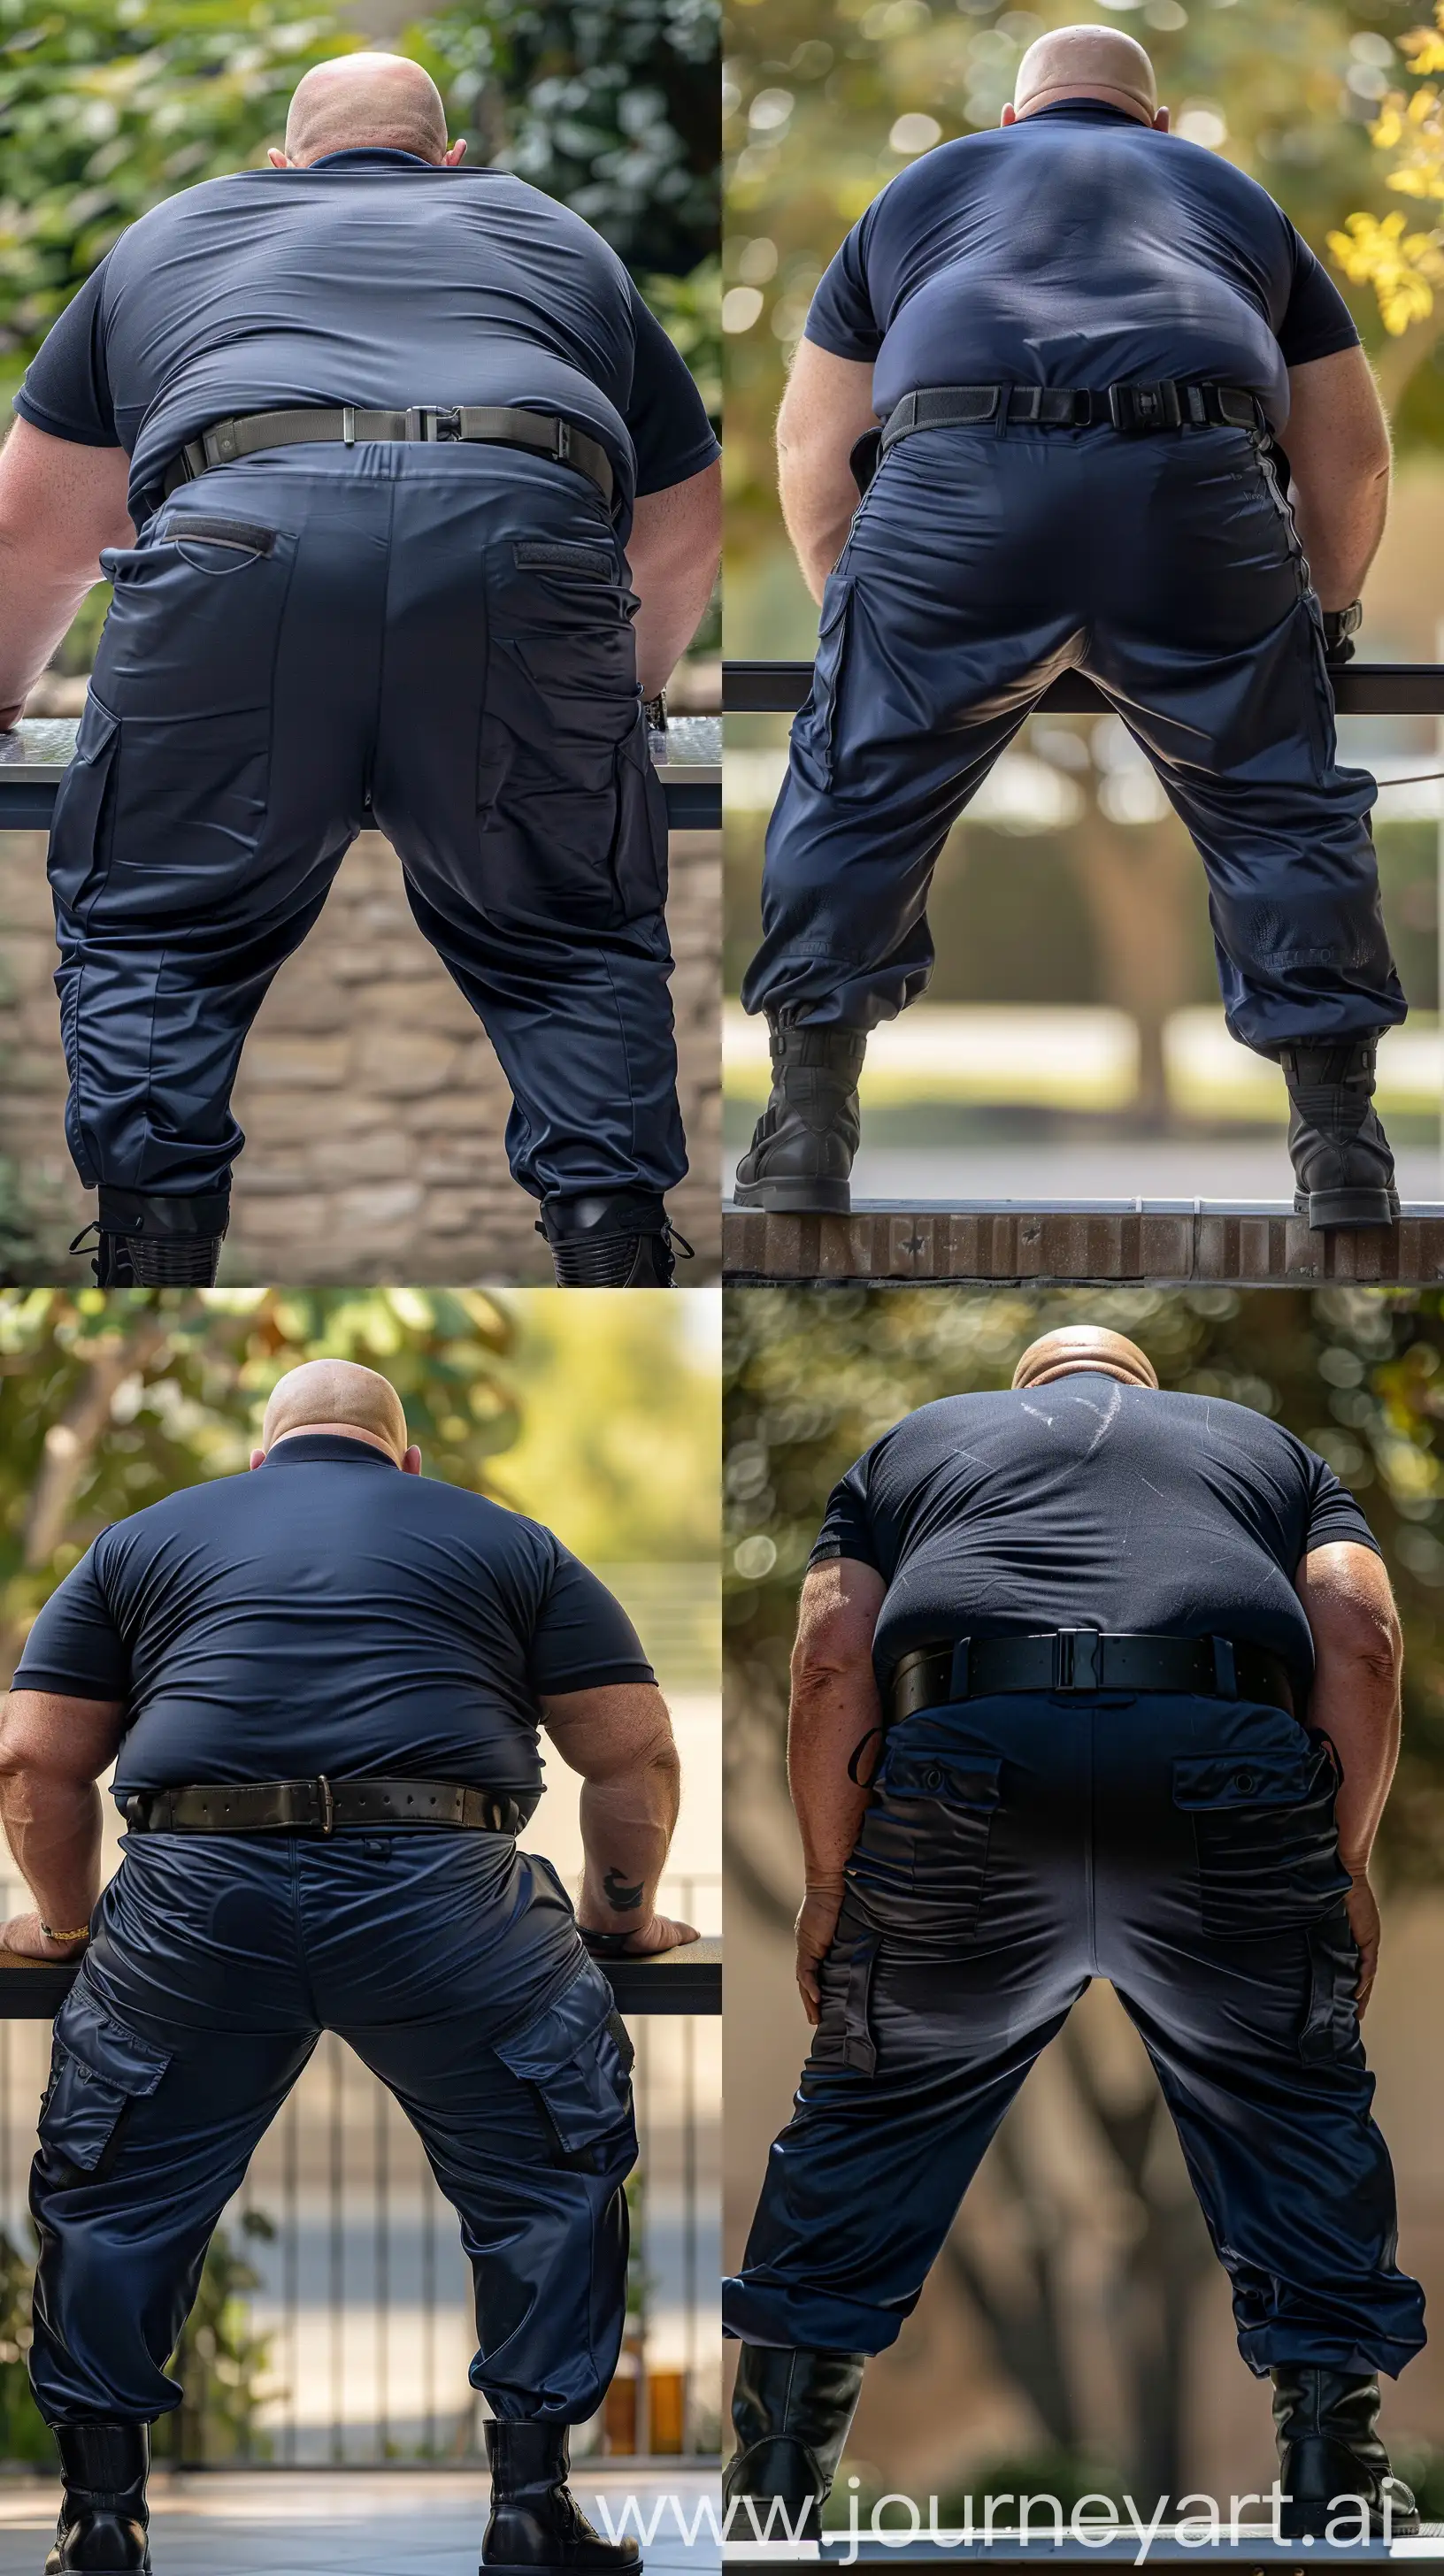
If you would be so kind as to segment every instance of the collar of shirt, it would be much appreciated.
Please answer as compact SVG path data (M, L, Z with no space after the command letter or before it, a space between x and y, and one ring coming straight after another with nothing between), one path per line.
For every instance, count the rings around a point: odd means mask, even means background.
M1018 123L1032 123L1043 119L1064 117L1142 125L1142 118L1105 100L1083 96L1056 101L1048 107L1030 112L1026 118L1019 119ZM1149 126L1146 130L1156 130Z
M307 1432L284 1437L267 1453L263 1471L279 1465L296 1465L308 1463L339 1463L371 1465L399 1472L398 1464L390 1455L367 1442L344 1435Z
M431 169L439 166L400 147L348 147L320 157L305 166L309 169L335 168L356 165L398 166Z

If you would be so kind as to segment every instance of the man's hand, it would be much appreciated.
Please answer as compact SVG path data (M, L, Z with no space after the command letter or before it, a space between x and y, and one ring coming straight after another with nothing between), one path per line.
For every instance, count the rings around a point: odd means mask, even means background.
M818 1968L834 1938L844 1890L842 1879L822 1884L809 1884L796 1920L796 1979L808 2023L815 2027L820 2020L821 2002Z
M0 732L7 733L13 731L24 713L24 700L12 706L0 708Z
M671 1949L695 1942L700 1936L692 1925L653 1913L646 1924L615 1939L608 1926L590 1925L579 1915L579 1928L588 1947L601 1935L601 1943L592 1953L599 1958L654 1956Z
M1364 1866L1354 1871L1353 1883L1345 1902L1351 1930L1359 1949L1360 1961L1359 1983L1355 1989L1360 2020L1366 2010L1378 1969L1381 1928L1378 1906Z
M33 1912L0 1923L0 1951L23 1959L59 1963L79 1957L87 1946L88 1934L82 1934L75 1941L53 1942L44 1931L39 1913Z

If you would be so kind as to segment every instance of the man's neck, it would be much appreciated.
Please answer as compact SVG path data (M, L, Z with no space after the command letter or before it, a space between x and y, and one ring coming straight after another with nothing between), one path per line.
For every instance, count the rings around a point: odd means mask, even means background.
M358 1426L331 1421L294 1424L270 1442L269 1448L273 1450L292 1438L317 1435L350 1439L374 1448L398 1464L393 1445L382 1437Z

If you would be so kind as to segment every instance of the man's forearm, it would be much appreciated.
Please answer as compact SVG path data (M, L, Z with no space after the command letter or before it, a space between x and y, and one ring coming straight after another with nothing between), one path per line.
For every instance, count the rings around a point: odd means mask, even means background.
M1321 606L1329 613L1345 608L1360 596L1366 575L1383 538L1389 501L1389 469L1340 490L1314 490L1295 479L1289 492L1296 528Z
M0 1814L9 1848L33 1896L41 1919L56 1932L76 1932L88 1922L99 1894L103 1804L98 1786L40 1771L20 1769L0 1775Z
M788 1741L788 1780L803 1849L806 1883L809 1888L841 1889L845 1865L855 1845L868 1802L868 1791L849 1776L848 1763L864 1737L880 1723L880 1703L870 1658L863 1664L794 1670ZM865 1781L871 1765L860 1764Z
M622 1934L637 1931L650 1921L677 1818L680 1792L680 1764L670 1747L645 1764L601 1780L585 1779L580 1796L580 1820L586 1867L578 1917L588 1930Z
M789 462L785 452L780 456L779 491L787 532L811 597L820 605L827 580L845 547L858 496L850 475L845 489L838 484L834 473L810 469L800 461Z
M1348 1665L1333 1657L1322 1663L1310 1700L1310 1723L1331 1739L1343 1770L1335 1810L1341 1860L1352 1871L1366 1870L1397 1763L1400 1731L1397 1675L1357 1660Z
M98 564L81 572L59 571L21 538L0 532L0 710L18 710L72 623L77 609L100 574Z

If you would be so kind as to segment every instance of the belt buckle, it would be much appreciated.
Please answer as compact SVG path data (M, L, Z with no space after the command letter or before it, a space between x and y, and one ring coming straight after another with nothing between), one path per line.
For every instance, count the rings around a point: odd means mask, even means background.
M1062 1629L1053 1633L1053 1689L1061 1692L1095 1690L1102 1686L1101 1634L1093 1629Z
M433 425L428 435L434 443L457 443L461 441L462 433L459 407L434 407L428 415Z
M334 1823L334 1798L331 1783L325 1775L318 1775L312 1784L320 1810L320 1830L324 1838L332 1835Z
M1108 388L1109 413L1114 427L1125 433L1149 431L1182 426L1182 413L1176 384L1171 380L1117 384Z
M555 427L554 457L558 462L571 462L572 428L570 422L558 417Z

